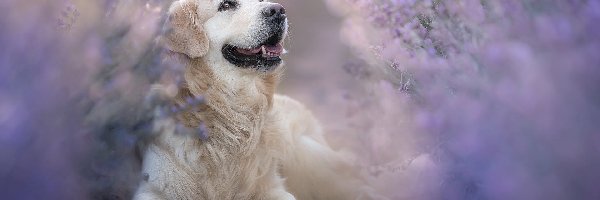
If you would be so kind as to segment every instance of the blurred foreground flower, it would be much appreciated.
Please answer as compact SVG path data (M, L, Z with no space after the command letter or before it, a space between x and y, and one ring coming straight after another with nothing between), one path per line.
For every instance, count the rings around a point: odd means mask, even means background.
M206 131L201 128L192 130L176 123L171 117L185 110L192 109L202 103L203 99L189 99L186 105L172 105L167 94L175 92L182 79L183 64L165 58L161 48L155 44L164 16L163 9L168 2L148 1L108 1L80 2L15 3L11 1L0 3L0 11L6 15L0 21L4 28L0 33L0 40L5 46L0 53L0 127L3 131L0 135L0 194L7 199L130 199L142 176L140 172L139 149L143 142L158 132L168 129L186 134L197 134L201 138L207 138ZM164 88L152 88L157 85Z

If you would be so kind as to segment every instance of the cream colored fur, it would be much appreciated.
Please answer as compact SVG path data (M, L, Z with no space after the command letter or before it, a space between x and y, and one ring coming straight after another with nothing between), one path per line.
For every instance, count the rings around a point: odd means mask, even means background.
M171 31L163 39L164 44L172 51L185 54L188 58L185 74L185 86L180 88L175 101L182 104L187 97L203 96L207 101L195 111L189 111L178 117L177 121L189 127L198 127L202 122L208 130L209 139L203 140L196 136L175 133L174 121L165 120L156 126L162 131L148 146L143 159L143 173L147 174L147 180L142 181L135 195L135 200L158 199L204 199L208 200L243 199L299 199L303 200L316 199L331 200L362 199L363 182L348 161L329 147L323 137L319 123L305 107L291 98L274 94L275 88L283 71L283 66L269 72L264 72L236 67L224 60L220 54L220 47L226 42L234 42L242 46L253 29L253 19L258 11L251 11L271 3L254 0L241 0L242 8L231 17L215 12L219 2L211 0L187 0L175 2L169 11Z

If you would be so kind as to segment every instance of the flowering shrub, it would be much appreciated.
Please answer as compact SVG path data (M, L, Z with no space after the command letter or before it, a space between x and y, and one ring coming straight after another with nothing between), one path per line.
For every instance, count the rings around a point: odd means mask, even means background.
M600 30L594 23L600 20L600 2L588 0L496 0L325 0L328 6L344 19L340 35L356 57L343 67L363 88L343 96L346 115L343 125L357 133L338 140L352 147L375 189L392 199L599 199L600 161L596 158L600 151L600 77ZM3 199L128 199L144 175L139 173L139 145L156 131L156 122L168 121L171 115L200 103L203 99L189 99L189 105L173 107L151 89L151 84L160 83L171 89L180 82L182 65L164 58L154 41L160 32L167 1L70 1L30 2L5 0L0 3L0 45L0 145L0 194ZM203 135L203 130L190 130L172 123L180 131Z
M410 175L396 176L391 167L379 166L381 172L404 180L394 180L395 185L386 191L391 197L401 199L597 199L600 194L593 186L600 183L598 168L600 160L593 158L599 153L600 107L598 92L600 88L600 42L600 29L592 24L600 18L600 3L593 1L540 1L536 0L518 1L460 0L454 1L428 0L328 0L329 5L346 19L342 32L343 38L365 62L370 70L382 74L382 79L394 86L396 97L407 101L398 101L397 106L407 107L419 130L415 137L427 138L414 151L426 159L425 172L429 179L417 179ZM371 133L371 140L396 134L404 134L396 132ZM410 185L419 185L420 190L416 190ZM383 178L374 181L391 181Z
M162 9L168 3L115 1L96 2L54 2L16 5L11 2L3 2L1 9L8 16L0 21L7 28L0 32L2 41L6 47L1 54L0 76L1 81L0 100L1 154L0 183L3 199L130 199L139 181L144 178L140 171L140 147L157 129L157 122L171 123L170 116L201 103L202 99L189 99L188 105L176 106L167 104L164 95L151 89L151 85L157 83L173 88L181 82L182 64L165 58L160 47L155 43L165 17ZM201 133L201 130L190 130L180 125L176 125L181 132ZM77 8L86 8L85 13Z

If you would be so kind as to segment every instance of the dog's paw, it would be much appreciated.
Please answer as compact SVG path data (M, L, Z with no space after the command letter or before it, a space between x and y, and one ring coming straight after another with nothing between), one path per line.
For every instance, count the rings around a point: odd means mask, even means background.
M276 191L272 191L266 199L271 200L296 200L296 198L290 193L284 190L274 190Z

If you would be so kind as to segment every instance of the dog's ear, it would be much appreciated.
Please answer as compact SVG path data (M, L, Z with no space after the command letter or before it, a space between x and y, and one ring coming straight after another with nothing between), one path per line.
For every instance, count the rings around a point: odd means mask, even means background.
M161 42L168 50L178 53L182 53L191 58L195 58L200 57L206 54L209 48L209 43L208 38L203 28L203 24L209 17L208 13L204 12L200 7L197 0L180 0L172 3L168 12L168 18L165 25Z

